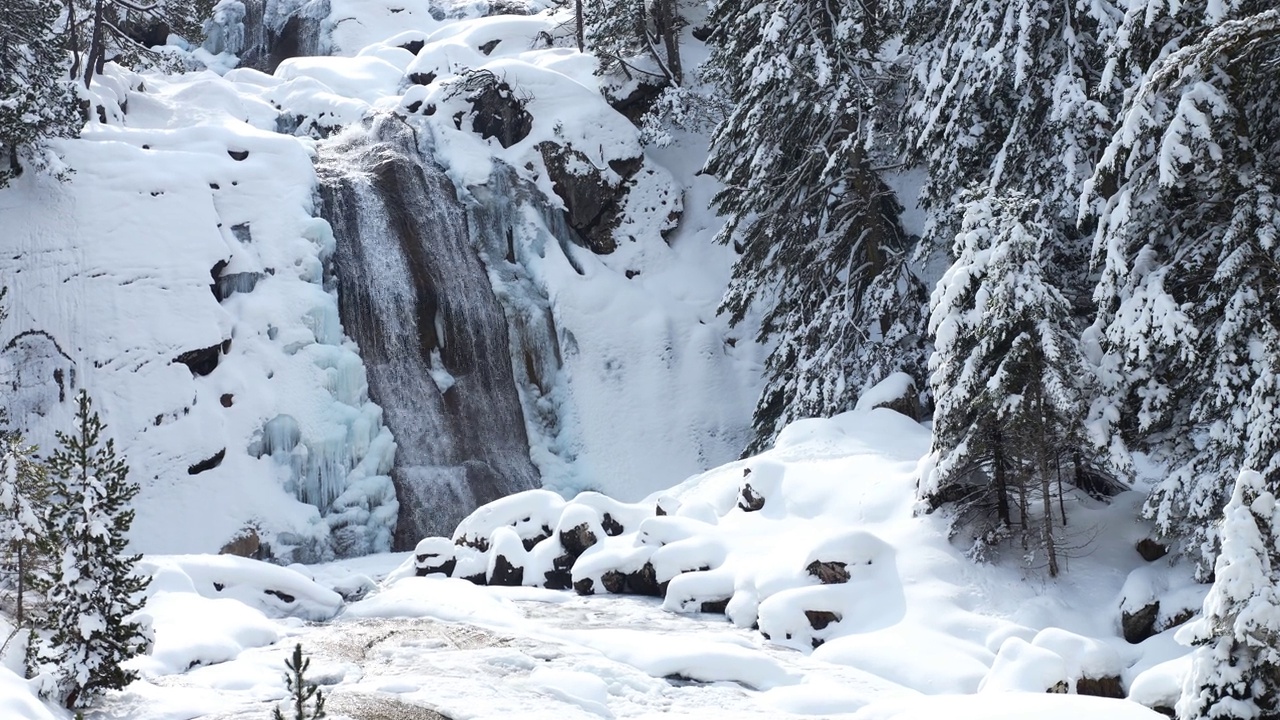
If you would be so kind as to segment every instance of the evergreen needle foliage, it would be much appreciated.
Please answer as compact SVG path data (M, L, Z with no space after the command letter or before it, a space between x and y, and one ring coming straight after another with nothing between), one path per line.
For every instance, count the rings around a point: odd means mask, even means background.
M286 667L288 671L285 675L286 683L291 695L293 714L289 720L318 720L327 716L324 710L325 697L317 685L306 680L305 673L309 669L310 659L304 656L300 642L295 648L290 659L286 660ZM272 720L287 720L278 706L273 711Z
M93 410L87 391L78 393L74 432L57 434L61 446L47 462L55 496L49 512L50 541L56 558L45 587L51 610L49 621L51 635L45 642L39 659L53 670L59 698L69 708L83 705L93 696L109 689L121 689L137 676L121 666L123 662L148 650L149 638L145 627L128 617L141 608L149 578L137 574L136 565L141 556L123 554L134 513L129 504L140 489L128 480L128 466L116 456L114 442L104 438L105 425Z

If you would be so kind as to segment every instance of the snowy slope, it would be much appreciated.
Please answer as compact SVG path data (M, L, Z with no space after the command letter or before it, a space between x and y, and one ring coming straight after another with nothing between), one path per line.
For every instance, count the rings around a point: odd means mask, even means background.
M405 13L401 2L270 3L272 24L296 7L326 33L319 44L337 56L286 60L272 76L248 69L226 70L235 58L197 53L220 72L141 76L111 67L95 88L104 111L79 140L57 146L73 173L66 184L29 174L0 194L0 276L11 289L11 315L0 330L0 371L18 391L6 394L16 421L44 446L68 420L66 399L79 387L90 390L143 488L132 540L140 551L212 551L252 529L277 557L309 560L387 549L397 507L389 479L395 444L370 396L358 349L343 334L327 264L333 252L333 232L316 214L315 143L308 130L332 131L378 112L408 115L470 204L504 191L495 171L512 167L520 185L541 190L544 198L514 210L518 259L510 267L491 253L485 258L511 318L533 304L550 310L559 365L543 387L522 386L532 457L548 486L570 493L589 487L632 500L735 456L742 445L759 375L759 350L714 313L733 253L708 241L716 223L699 206L664 240L661 233L684 190L711 182L689 177L698 164L686 157L669 172L649 158L634 183L616 252L603 256L558 238L546 218L558 206L538 144L551 141L574 150L608 179L612 161L643 157L636 130L599 97L591 60L564 46L562 18L550 16L477 18L489 5L461 3L427 12ZM510 81L534 115L533 133L509 149L453 123L452 113L469 107L445 85L466 68L489 69ZM433 118L408 110L419 103L440 105ZM513 365L524 367L524 349L513 333ZM428 69L437 77L424 86L407 76Z
M1015 560L976 565L949 543L941 518L913 514L915 464L927 449L928 431L887 410L873 409L790 425L774 451L723 466L633 505L589 493L567 502L553 494L535 490L484 506L457 529L460 540L489 539L489 559L500 549L530 571L549 561L542 541L528 551L503 539L539 533L543 524L588 522L600 539L574 563L573 575L600 577L599 570L644 556L669 583L665 599L539 589L540 572L520 587L482 586L436 574L417 576L419 557L388 554L312 567L276 568L244 560L193 556L149 558L158 578L145 611L156 627L157 651L134 662L145 678L86 714L89 719L261 718L285 693L280 667L296 642L313 657L312 676L325 687L333 717L425 716L428 708L451 718L646 718L847 717L868 720L931 718L1093 718L1119 720L1161 717L1137 702L1076 695L1080 679L1116 678L1133 700L1167 708L1166 687L1178 688L1186 652L1165 633L1136 646L1119 639L1119 599L1138 570L1166 582L1186 569L1138 559L1130 541L1141 529L1113 524L1131 508L1097 506L1078 499L1072 518L1099 530L1061 578L1052 581ZM807 569L811 561L843 564L848 582L823 582ZM727 615L700 613L691 601L727 597ZM761 508L739 508L746 468ZM834 612L839 618L817 630L804 611ZM604 511L623 528L614 536L599 528ZM441 548L429 540L418 553ZM657 503L672 514L654 516Z

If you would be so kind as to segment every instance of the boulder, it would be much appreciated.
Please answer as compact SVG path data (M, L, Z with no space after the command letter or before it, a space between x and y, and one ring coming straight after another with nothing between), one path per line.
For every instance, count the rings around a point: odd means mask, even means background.
M1123 699L1127 696L1120 677L1115 676L1095 678L1080 677L1076 682L1076 693L1080 695L1088 695L1109 698Z
M1144 560L1148 562L1153 562L1167 555L1169 551L1168 547L1150 538L1144 538L1136 544L1135 549Z
M1149 603L1133 611L1126 609L1122 611L1121 622L1123 636L1127 642L1136 644L1156 634L1156 622L1159 615L1160 605L1159 600L1154 600Z
M234 536L219 550L219 554L230 555L254 559L261 559L262 544L256 528L246 527L241 530Z
M836 561L826 562L815 560L807 566L806 571L812 576L818 578L822 584L842 584L848 582L851 576L847 569L846 563Z

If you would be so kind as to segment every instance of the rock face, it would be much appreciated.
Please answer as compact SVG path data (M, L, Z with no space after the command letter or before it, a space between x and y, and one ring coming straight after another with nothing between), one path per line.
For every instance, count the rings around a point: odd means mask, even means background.
M497 498L537 486L539 477L529 458L527 433L512 368L506 319L472 241L467 216L447 175L422 156L414 131L396 118L383 116L369 122L365 136L344 136L342 141L322 145L322 171L329 171L322 184L323 214L333 228L337 246L335 255L341 323L358 345L369 376L369 395L384 408L384 422L395 436L398 447L393 477L401 508L394 547L409 549L421 538L448 534L472 509Z
M1169 551L1168 547L1150 538L1144 538L1136 544L1135 549L1144 560L1148 562L1153 562L1167 555Z
M1156 634L1156 624L1160 609L1160 604L1158 600L1145 605L1135 611L1123 610L1121 620L1122 630L1125 640L1131 643L1138 643Z
M628 182L642 169L643 158L610 161L609 168L618 180L594 166L586 155L570 147L543 142L538 146L556 193L565 203L568 223L578 234L586 247L599 254L609 254L618 248L614 233L621 221L622 197L626 194Z
M249 527L244 529L224 545L218 554L227 554L256 559L261 559L264 553L261 545L260 538L255 528Z

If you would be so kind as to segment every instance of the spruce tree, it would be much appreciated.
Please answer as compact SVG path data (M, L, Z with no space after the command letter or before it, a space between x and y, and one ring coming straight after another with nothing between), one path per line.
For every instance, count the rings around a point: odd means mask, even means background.
M300 642L295 648L290 659L286 660L286 685L290 694L290 701L293 710L292 717L287 720L319 720L328 716L324 708L325 698L317 685L308 681L305 676L310 664L310 658L305 658ZM273 720L286 720L285 716L277 705L272 714Z
M996 524L977 533L994 540L1019 530L1024 540L1036 539L1051 577L1059 572L1059 560L1053 502L1055 491L1063 513L1061 474L1091 450L1083 430L1089 374L1075 338L1068 302L1051 281L1052 270L1046 267L1035 202L1017 194L993 199L986 192L969 202L953 250L956 260L934 290L930 326L937 346L929 364L936 407L931 467L921 480L920 494L933 508L952 501L981 520L994 515Z
M708 25L715 27L707 73L734 106L714 132L706 169L725 185L712 202L728 219L718 238L742 251L721 308L737 325L757 303L764 311L759 338L777 343L766 364L766 386L755 412L755 436L747 453L766 447L786 423L802 417L833 414L853 407L862 389L897 370L923 377L923 287L908 266L911 242L900 226L901 207L875 167L885 159L876 134L877 121L890 115L880 104L895 91L894 67L880 58L886 42L896 31L895 16L885 4L724 0L715 5Z
M0 187L4 187L27 166L43 168L50 164L44 142L51 138L74 136L78 131L80 120L74 89L67 79L67 62L56 29L59 18L59 4L45 0L6 0L4 10L0 15L0 157Z
M41 660L53 667L60 698L68 708L80 706L105 690L122 688L135 678L135 673L122 667L123 662L146 651L149 641L144 626L127 618L142 607L149 578L137 574L138 555L125 555L126 537L135 513L128 505L140 488L128 480L128 466L116 456L113 440L104 439L104 426L83 389L78 396L75 429L73 433L57 433L61 445L47 462L56 495L50 511L50 540L56 556L46 590L51 610L49 638L42 650Z
M1114 50L1110 61L1118 78L1136 76L1113 137L1092 180L1086 208L1097 227L1094 245L1101 274L1096 293L1099 315L1095 328L1104 356L1106 395L1093 414L1096 425L1122 460L1130 448L1145 450L1167 465L1168 473L1155 485L1145 510L1168 538L1181 539L1207 577L1217 550L1219 517L1232 485L1232 468L1254 468L1273 486L1280 478L1280 311L1275 279L1280 256L1276 190L1280 185L1280 96L1275 69L1280 60L1280 10L1261 0L1222 3L1203 0L1181 4L1175 12L1153 3L1148 14L1126 18L1126 46ZM1143 57L1155 46L1162 54L1149 68L1140 70Z
M1050 0L989 0L981 2L923 0L909 5L906 34L912 65L903 120L907 131L900 136L908 158L929 170L920 200L928 214L922 250L935 258L948 252L962 217L963 195L978 186L998 194L1021 193L1039 200L1034 212L1045 254L1076 317L1091 317L1092 278L1088 277L1089 235L1076 227L1082 183L1089 178L1108 138L1117 98L1104 88L1103 56L1116 37L1121 14L1114 0L1081 3Z
M1269 483L1257 472L1247 470L1240 472L1225 510L1221 533L1221 552L1216 561L1214 584L1204 602L1204 616L1192 626L1195 650L1176 714L1183 720L1273 720L1280 717L1280 507L1277 503L1274 483Z
M38 584L37 570L47 552L48 527L46 513L50 492L46 469L36 458L36 448L25 443L21 435L15 432L0 432L0 550L3 554L0 568L13 591L15 604L14 620L19 628L29 623L28 607L33 585Z

